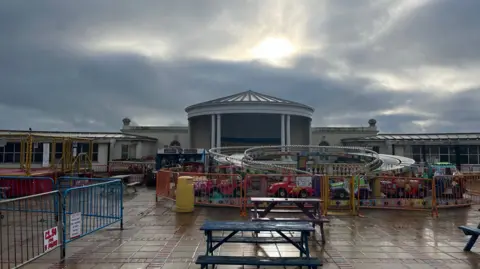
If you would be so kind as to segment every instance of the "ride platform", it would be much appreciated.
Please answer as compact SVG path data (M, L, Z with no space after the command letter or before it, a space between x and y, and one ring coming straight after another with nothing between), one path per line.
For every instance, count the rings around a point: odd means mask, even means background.
M20 168L1 168L0 171L0 176L26 176L27 174L25 170ZM31 171L30 176L47 176L59 171L54 169L48 168L32 168Z
M52 176L56 174L57 176L61 176L72 172L71 170L62 172L61 169L43 168L31 168L31 171L29 176L33 177ZM23 169L19 168L0 168L0 177L13 176L27 176L27 172ZM80 173L86 173L88 169L81 169ZM78 174L78 171L74 172Z

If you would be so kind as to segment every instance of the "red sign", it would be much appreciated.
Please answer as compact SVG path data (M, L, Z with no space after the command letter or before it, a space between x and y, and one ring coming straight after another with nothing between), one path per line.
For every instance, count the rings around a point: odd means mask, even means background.
M57 227L54 227L44 231L44 252L50 251L51 250L58 246L58 236Z

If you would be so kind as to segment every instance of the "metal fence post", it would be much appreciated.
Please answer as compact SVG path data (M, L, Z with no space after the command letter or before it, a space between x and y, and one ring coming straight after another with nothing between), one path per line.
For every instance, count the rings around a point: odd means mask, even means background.
M66 229L65 225L66 221L66 207L65 205L66 191L62 193L64 194L62 195L59 190L59 200L60 200L59 204L59 208L61 215L61 226L62 236L61 240L62 244L61 243L60 257L62 261L65 258L66 254Z
M124 229L123 212L124 209L123 204L123 190L124 192L123 184L120 182L119 181L120 185L120 229L122 230Z

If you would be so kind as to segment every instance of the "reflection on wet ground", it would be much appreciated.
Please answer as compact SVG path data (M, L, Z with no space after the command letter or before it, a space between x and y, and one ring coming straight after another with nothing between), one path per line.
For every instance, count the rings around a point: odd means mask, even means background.
M469 253L462 250L468 239L457 227L463 225L477 226L480 221L479 206L469 208L440 211L439 219L433 219L428 212L383 211L379 210L362 211L363 217L330 217L331 223L326 226L327 244L324 246L311 239L311 249L315 256L324 257L324 269L341 268L375 269L379 268L398 269L450 268L454 269L473 268L480 268L480 244ZM78 240L68 245L67 260L63 263L57 263L59 254L57 250L24 267L31 269L54 268L82 269L119 268L125 269L152 268L174 269L201 268L193 263L196 257L205 253L204 235L199 230L199 226L206 220L241 220L239 209L197 208L193 214L177 214L172 211L173 201L162 201L155 205L154 190L141 189L133 196L125 199L125 230L120 231L115 227L101 231ZM297 256L298 252L292 246L271 244L256 246L249 244L226 244L220 248L219 252L224 255ZM216 268L244 268L240 266L219 266Z

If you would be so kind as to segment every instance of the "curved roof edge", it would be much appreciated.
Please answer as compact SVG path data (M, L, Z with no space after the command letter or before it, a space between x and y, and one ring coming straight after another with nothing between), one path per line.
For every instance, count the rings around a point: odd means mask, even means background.
M244 103L242 104L223 104L212 106L207 106L197 107L192 109L188 111L187 116L189 119L194 117L201 116L213 115L218 114L267 114L290 115L295 116L306 117L310 119L313 117L313 111L297 106L289 104L280 105L272 104L256 104Z

